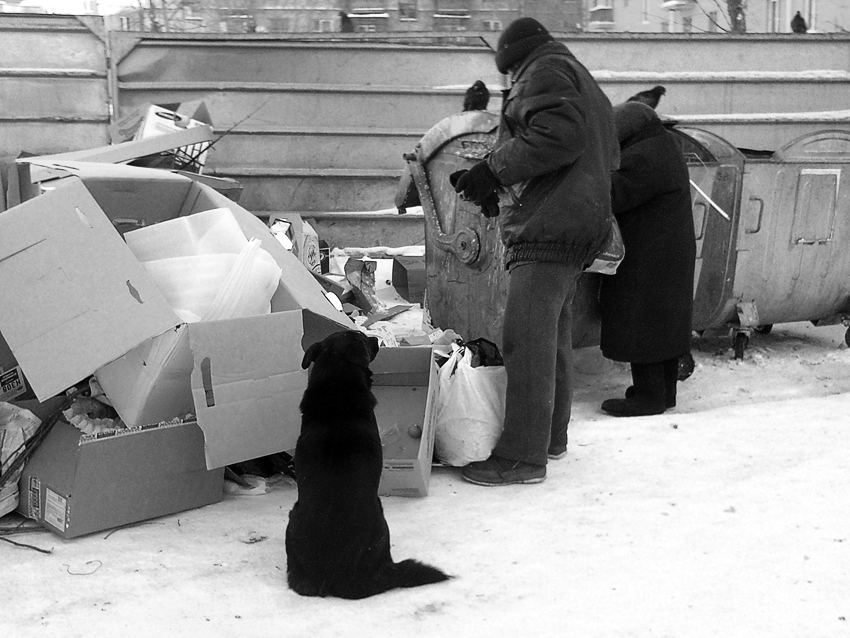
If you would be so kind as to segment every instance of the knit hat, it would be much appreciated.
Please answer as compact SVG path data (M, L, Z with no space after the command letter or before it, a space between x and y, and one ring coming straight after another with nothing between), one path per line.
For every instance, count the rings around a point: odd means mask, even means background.
M617 134L618 140L621 143L641 131L656 123L660 123L660 118L653 108L640 102L630 101L613 106L614 122Z
M498 41L497 50L495 60L497 68L501 74L506 74L513 65L523 60L530 53L539 46L554 39L546 29L539 22L532 18L524 17L514 21L503 31Z

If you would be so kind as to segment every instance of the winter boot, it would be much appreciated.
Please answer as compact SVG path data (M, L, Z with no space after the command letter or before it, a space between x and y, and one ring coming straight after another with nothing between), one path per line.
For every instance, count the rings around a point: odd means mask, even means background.
M665 404L668 409L676 407L677 385L679 374L680 362L680 358L671 358L663 362L664 372Z
M666 409L664 365L662 362L645 364L631 363L631 369L634 389L632 394L624 399L609 399L603 402L601 406L602 410L614 416L620 417L653 415L663 413Z
M680 358L675 358L663 361L664 371L665 407L668 409L676 407L676 401L677 383L679 374ZM629 399L635 396L635 385L627 387L624 398Z

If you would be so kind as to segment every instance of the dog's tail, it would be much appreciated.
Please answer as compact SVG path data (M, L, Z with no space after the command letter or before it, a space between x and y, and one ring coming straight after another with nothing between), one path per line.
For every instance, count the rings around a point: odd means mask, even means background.
M452 578L439 569L430 565L425 564L413 559L407 559L393 565L389 574L391 581L391 588L407 588L436 583L448 580Z

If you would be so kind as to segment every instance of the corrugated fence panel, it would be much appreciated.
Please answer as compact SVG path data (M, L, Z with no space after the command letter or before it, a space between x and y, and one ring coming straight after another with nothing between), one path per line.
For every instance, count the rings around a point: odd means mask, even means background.
M221 138L208 161L208 172L241 180L245 188L243 202L254 211L294 210L308 213L392 209L397 180L405 164L402 157L434 123L460 110L466 86L482 78L494 93L489 110L498 111L504 78L494 70L492 48L494 33L468 34L447 45L445 34L387 34L330 36L210 35L181 36L117 33L113 35L120 111L148 102L177 102L204 98ZM850 116L818 115L819 111L844 110L850 102L849 36L829 34L805 37L763 35L739 36L660 34L573 34L561 38L591 70L613 102L623 101L638 91L660 83L668 89L658 111L721 134L739 147L775 149L798 136L819 128L847 128ZM723 119L731 114L749 114L748 121ZM774 113L795 113L799 116L777 117Z
M0 161L6 162L24 152L39 154L62 152L108 144L107 128L110 116L110 104L106 46L101 19L69 16L0 13L0 129Z

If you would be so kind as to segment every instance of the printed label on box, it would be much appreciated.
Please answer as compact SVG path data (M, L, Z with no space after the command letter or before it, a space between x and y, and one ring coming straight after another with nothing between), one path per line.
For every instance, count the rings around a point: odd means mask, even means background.
M27 389L21 368L17 366L7 371L0 370L0 401L9 401L25 393Z
M44 522L63 532L65 531L67 499L54 492L50 488L46 488L45 493Z
M34 477L30 477L28 493L28 517L37 520L41 520L41 507L40 503L41 485L40 479Z

